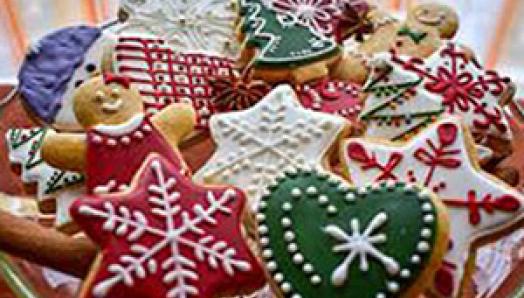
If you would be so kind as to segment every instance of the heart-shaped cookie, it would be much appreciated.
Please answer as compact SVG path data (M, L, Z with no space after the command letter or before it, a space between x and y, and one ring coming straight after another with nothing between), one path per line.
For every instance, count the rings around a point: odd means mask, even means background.
M448 223L447 214L442 204L432 192L411 184L389 182L354 188L336 176L306 169L288 172L271 185L261 201L257 215L259 239L267 270L283 297L303 298L334 297L382 298L389 297L413 297L424 290L426 282L430 280L441 261L447 246Z

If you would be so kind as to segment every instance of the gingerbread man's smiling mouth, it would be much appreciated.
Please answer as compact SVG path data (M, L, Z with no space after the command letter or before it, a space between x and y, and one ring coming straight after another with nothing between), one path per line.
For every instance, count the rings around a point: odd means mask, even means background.
M102 105L102 110L107 113L113 113L118 112L118 110L122 107L123 103L123 100L119 98L119 99L116 100L112 102L104 102Z

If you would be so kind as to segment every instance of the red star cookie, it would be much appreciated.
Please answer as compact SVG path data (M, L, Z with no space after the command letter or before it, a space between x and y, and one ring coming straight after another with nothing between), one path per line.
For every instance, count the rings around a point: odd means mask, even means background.
M251 291L261 287L264 283L263 271L241 236L240 225L245 199L243 193L231 187L203 187L194 185L190 180L179 173L179 169L157 154L151 154L137 174L129 191L108 195L86 196L75 202L71 209L71 214L80 227L101 247L101 258L84 287L81 297L112 298L147 297L151 298L214 297L218 295L236 294L240 291Z

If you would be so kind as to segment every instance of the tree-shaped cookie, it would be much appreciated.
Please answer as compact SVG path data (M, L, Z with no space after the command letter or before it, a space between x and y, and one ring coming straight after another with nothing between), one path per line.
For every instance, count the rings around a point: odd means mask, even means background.
M176 147L182 138L192 131L195 120L194 112L190 105L184 104L175 104L168 107L151 117L145 116L141 95L131 87L127 78L109 74L102 76L96 77L85 83L77 91L73 100L76 117L87 133L81 134L68 134L62 133L48 135L45 139L42 151L43 158L50 164L58 168L77 171L85 174L87 190L91 193L102 193L125 189L145 158L151 153L155 152L160 154L186 171L184 164Z
M6 136L6 141L8 148L8 156L11 163L21 165L21 176L23 183L37 183L37 196L41 210L45 212L54 211L52 200L57 199L57 200L77 196L84 180L83 176L79 173L66 171L54 168L47 164L41 157L41 148L46 135L55 133L52 129L43 127L35 127L31 128L14 128L9 130ZM62 220L55 222L59 225L66 223Z
M270 8L266 2L261 0L240 0L240 6L241 20L240 24L241 38L244 44L241 62L248 67L254 67L256 76L273 82L285 80L292 80L296 82L302 82L328 75L328 66L335 61L340 51L336 42L311 28L303 25L294 14L281 14Z
M367 95L360 117L367 125L366 136L373 137L379 137L394 140L405 139L414 134L426 125L431 123L443 112L443 108L437 98L426 92L417 88L422 80L418 75L403 70L396 66L391 64L386 57L376 56L372 62L373 67L369 79L362 89Z
M87 280L79 297L88 298L104 298L145 297L156 298L171 297L175 298L192 297L213 298L222 295L233 295L252 291L262 287L265 281L262 269L242 238L240 223L246 199L242 192L231 187L204 187L193 184L190 179L180 173L181 169L157 154L152 154L144 162L138 171L128 191L105 195L84 196L71 207L73 217L79 225L101 248L100 256Z
M433 190L445 204L449 213L451 226L450 237L451 242L442 266L436 275L433 288L438 295L448 297L460 297L461 288L470 273L468 259L474 255L475 244L482 239L492 240L506 230L518 226L519 221L524 218L524 195L481 170L476 161L476 157L472 150L473 144L471 135L462 125L459 119L452 117L435 123L407 143L400 145L361 139L350 139L344 142L341 151L343 163L352 182L359 187L369 182L392 181L401 181L409 183L418 183Z

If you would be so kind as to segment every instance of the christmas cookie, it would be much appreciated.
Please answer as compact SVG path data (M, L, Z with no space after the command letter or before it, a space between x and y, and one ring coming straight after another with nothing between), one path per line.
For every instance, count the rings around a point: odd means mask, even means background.
M137 88L143 97L147 113L151 114L161 110L172 103L183 102L192 104L197 113L198 121L197 129L207 129L210 116L217 112L218 106L222 105L222 101L215 99L222 90L216 90L212 82L218 78L230 78L230 82L235 78L233 60L212 55L196 53L176 53L170 45L163 39L136 35L120 37L113 53L114 67L119 74L129 77L133 87Z
M323 35L310 26L306 26L304 19L299 18L296 13L289 13L283 14L276 11L268 1L258 0L240 0L240 18L239 31L243 46L240 62L245 68L253 68L255 77L264 79L270 82L277 82L285 80L289 80L299 83L327 76L329 67L336 61L340 53L340 48L334 40Z
M205 53L222 57L234 58L238 56L238 46L235 36L235 29L234 25L237 15L233 1L173 1L151 0L142 1L124 0L120 2L120 14L125 16L123 22L114 29L120 36L134 36L138 34L146 34L163 39L171 46L181 52L192 52Z
M157 154L152 154L144 162L137 173L128 191L107 195L84 196L73 204L71 212L75 220L88 236L101 247L100 255L84 285L79 297L85 298L158 297L194 297L211 298L234 294L248 293L262 287L265 281L262 269L242 238L240 226L245 200L242 191L229 187L203 187L195 185L186 177L180 174L181 169Z
M295 86L298 97L303 106L312 110L341 116L346 118L350 123L354 129L360 130L361 126L357 118L362 109L361 90L361 86L348 82L337 80L326 79L316 82L307 83Z
M391 61L398 66L419 76L422 80L417 89L431 94L438 97L447 114L459 116L471 130L477 141L482 142L487 136L491 136L503 139L511 139L511 134L507 120L499 103L508 102L507 97L513 96L513 87L509 78L503 77L494 71L484 69L474 57L470 57L469 52L457 44L447 42L431 56L426 59L421 59L397 55L392 55Z
M43 157L51 165L61 169L73 170L84 173L86 177L86 185L89 193L105 193L126 189L134 174L148 155L155 152L160 154L182 168L186 168L176 146L186 135L192 131L195 120L194 112L190 105L182 104L174 104L151 117L144 115L142 99L139 92L130 87L130 83L126 78L107 73L103 76L96 77L84 83L77 91L73 100L77 119L87 133L81 134L51 134L46 137L42 150Z
M458 297L462 286L469 275L468 259L474 256L473 252L479 242L492 239L507 229L515 227L524 216L524 196L502 182L479 169L474 152L471 134L462 126L457 118L450 118L436 123L403 146L376 142L364 139L350 139L344 142L341 149L342 159L350 179L355 185L360 186L370 182L397 181L420 184L433 190L445 204L450 216L450 234L451 241L443 265L436 274L433 289L439 296L450 297Z
M48 124L59 130L82 130L74 114L72 99L74 90L86 80L109 66L109 60L105 54L114 42L113 35L96 27L77 26L62 29L48 35L33 45L26 56L18 74L19 84L19 91L24 102L32 114L41 122Z
M453 38L459 27L459 19L456 11L448 6L436 3L425 3L414 6L408 13L407 20L408 22L419 23L425 26L437 28L441 38L449 39Z
M54 133L51 128L37 127L32 128L14 128L7 131L6 138L6 142L8 149L8 155L10 162L21 166L21 176L23 183L37 183L37 198L42 212L54 212L54 199L61 200L62 198L75 197L79 194L78 190L83 184L84 177L79 173L66 171L54 168L48 165L41 157L41 147L46 135ZM59 221L56 225L62 225L64 221Z
M282 173L287 166L299 166L306 165L317 166L323 163L330 149L339 137L345 133L347 123L344 118L307 110L301 106L292 88L288 85L281 85L272 90L267 96L250 109L243 111L220 114L211 118L211 134L217 145L216 151L210 159L195 175L195 181L210 183L235 185L245 191L252 206L256 205L266 186Z
M359 117L367 125L365 135L371 137L384 138L390 140L399 140L406 139L415 134L421 129L434 121L444 110L438 98L425 91L418 88L422 80L418 75L405 71L398 67L391 65L387 58L382 55L375 57L371 64L373 65L369 78L363 89L366 95L365 103Z
M272 183L260 202L257 214L259 241L267 270L279 292L279 297L361 297L365 298L388 297L415 297L423 291L438 267L447 247L448 220L444 207L433 193L414 185L391 181L354 188L341 179L328 173L312 171L308 169L300 170L292 169Z

